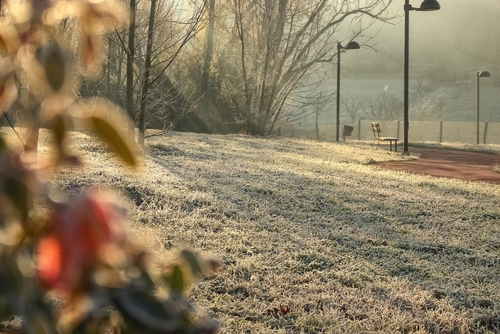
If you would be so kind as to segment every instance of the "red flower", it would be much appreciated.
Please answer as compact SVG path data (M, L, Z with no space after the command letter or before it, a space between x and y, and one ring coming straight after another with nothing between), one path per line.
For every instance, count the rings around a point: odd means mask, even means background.
M125 247L126 237L123 225L124 217L120 208L109 194L100 192L96 190L89 190L74 202L62 205L55 210L53 218L53 226L49 233L42 237L38 244L38 274L42 284L51 290L70 296L85 288L93 269L100 264L113 265L113 262L122 261L126 255Z

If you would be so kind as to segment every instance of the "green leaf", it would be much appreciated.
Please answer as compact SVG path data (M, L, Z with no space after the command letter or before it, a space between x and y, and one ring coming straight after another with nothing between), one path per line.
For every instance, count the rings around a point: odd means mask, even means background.
M9 147L2 137L0 135L0 154L7 152L10 150Z
M26 183L16 178L9 177L5 179L3 186L3 191L17 210L21 216L22 220L26 220L28 216L29 210L30 192L29 188Z
M177 330L183 324L183 320L180 314L176 314L172 311L169 312L165 306L153 296L142 291L137 290L132 287L124 289L119 289L114 291L115 301L116 307L119 309L126 320L130 320L143 326L157 331L166 332Z
M111 145L122 159L128 164L133 167L137 167L138 163L136 155L129 144L126 141L124 136L119 132L117 128L112 122L112 121L103 117L95 115L91 115L89 119L97 135L107 143Z
M10 299L11 304L8 305L8 309L12 309L14 306L12 303L12 297L18 297L25 289L23 276L19 267L17 263L13 257L7 254L0 254L0 282L3 282L0 286L0 295L8 300Z
M181 255L184 259L189 264L192 271L193 276L198 277L203 273L203 269L199 259L197 255L193 252L189 250L181 250Z
M53 334L58 332L55 326L55 319L53 319L49 306L41 303L34 303L26 310L25 317L27 322L26 326L29 330L26 332L31 332L39 334ZM32 303L35 302L33 299Z
M182 294L182 293L184 289L184 277L183 273L181 269L177 264L174 268L169 280L169 286L172 292L180 294Z
M71 333L74 334L87 334L89 333L86 325L84 321L79 322L74 328L71 329Z
M61 148L64 140L66 136L67 129L65 120L64 119L61 115L56 115L52 121L52 127L51 129L58 147Z

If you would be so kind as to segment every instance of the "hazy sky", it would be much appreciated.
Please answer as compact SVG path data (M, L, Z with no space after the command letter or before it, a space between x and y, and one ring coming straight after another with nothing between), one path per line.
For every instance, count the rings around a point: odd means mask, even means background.
M410 64L414 65L420 61L428 63L430 58L435 63L462 68L480 68L489 66L488 70L494 70L490 65L500 66L500 43L498 39L500 32L500 0L439 0L442 9L436 11L426 12L410 11ZM402 62L404 50L404 17L394 21L394 25L384 24L376 24L369 32L380 31L371 43L378 49L378 53L366 48L358 52L353 52L349 57L344 57L345 61L359 62L372 60L376 57L385 57L390 56L397 59L396 62ZM404 0L396 0L392 5L393 10L403 14ZM414 0L409 2L415 7L419 7L422 0Z
M500 95L497 90L500 83L500 11L500 0L438 0L441 6L441 10L428 12L410 11L410 89L414 86L417 72L428 66L432 73L443 74L434 84L439 89L435 92L446 97L445 109L449 109L448 118L463 121L474 121L476 97L475 93L476 71L487 70L493 76L482 81L482 105L484 109L482 120L500 121ZM389 87L389 92L402 96L402 87L404 56L404 16L399 20L395 21L394 25L379 24L371 31L381 30L371 43L380 51L378 53L368 48L346 52L342 59L342 66L352 72L343 74L343 92L350 95L361 94L381 94L385 86ZM461 74L467 83L458 100L454 100L442 92L457 82L453 74ZM391 8L403 16L404 0L395 0ZM360 86L360 80L351 79L372 78L366 84L372 85L368 88ZM365 69L370 67L370 63L376 64L370 68L381 69L380 72L366 74ZM415 7L419 7L422 0L411 0L410 3ZM389 73L384 71L383 62L388 63ZM366 41L355 39L362 44Z

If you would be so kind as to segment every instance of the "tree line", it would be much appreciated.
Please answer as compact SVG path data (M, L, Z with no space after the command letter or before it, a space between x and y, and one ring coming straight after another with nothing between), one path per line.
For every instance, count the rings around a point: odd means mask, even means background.
M369 41L366 30L374 22L391 20L396 16L388 9L393 0L365 0L361 1L339 0L174 0L167 1L148 0L128 0L130 26L109 32L101 40L91 40L82 44L78 35L70 39L70 48L76 56L82 48L89 48L85 54L92 58L92 48L104 50L103 56L95 61L99 74L90 79L84 78L80 87L74 89L81 98L92 96L104 96L123 108L132 120L128 127L129 138L143 145L147 129L161 130L148 135L171 130L217 133L245 133L259 135L269 134L283 123L299 118L311 109L303 107L320 103L317 98L322 96L320 88L329 69L336 60L336 42L346 43L354 38ZM81 21L62 21L58 28L71 37ZM81 59L75 57L75 72Z

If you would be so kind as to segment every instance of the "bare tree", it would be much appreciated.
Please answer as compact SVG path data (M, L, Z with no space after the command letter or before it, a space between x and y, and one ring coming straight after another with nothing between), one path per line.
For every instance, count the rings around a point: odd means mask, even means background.
M127 60L126 74L127 82L127 112L130 118L130 119L134 119L134 72L135 48L135 41L136 19L136 0L130 0L130 24L128 30L128 37ZM133 141L135 136L135 129L132 123L129 123L128 134L129 141Z
M221 2L233 13L232 21L234 26L226 40L226 44L219 46L218 65L218 73L221 77L223 94L227 102L231 104L235 119L240 122L247 133L264 134L270 133L281 119L290 119L288 106L301 92L304 86L314 79L314 72L319 65L332 62L336 55L334 47L342 28L349 29L359 23L362 17L385 21L391 18L388 12L388 7L392 0L370 0L362 2L345 0L340 1L326 0L278 0L274 1L264 0L247 1L243 0L226 0ZM357 26L354 30L342 35L361 36L366 27Z
M419 120L433 120L443 118L444 114L443 108L445 104L444 100L439 96L435 97L431 94L426 94L422 93L412 100L410 107L410 115L412 119Z
M331 93L333 92L328 93L324 91L319 91L312 96L311 107L313 111L315 118L315 120L316 136L318 140L320 139L319 122L319 118L322 113L325 112L326 108L328 104L332 99L335 92Z
M151 60L153 44L154 28L155 21L156 9L157 0L151 0L148 30L146 52L144 68L144 75L142 87L140 106L139 117L139 132L138 143L141 147L144 146L145 132L146 131L145 114L149 85L151 70Z
M182 100L187 105L190 99L183 97L173 80L169 76L169 69L188 42L197 33L204 23L202 16L205 7L204 2L200 5L193 2L188 7L181 1L160 2L153 0L142 2L138 8L136 0L130 0L130 19L131 23L128 32L128 40L126 44L121 33L117 31L113 38L114 42L109 44L119 46L126 54L126 69L127 89L126 98L127 112L139 127L138 143L143 145L146 131L148 114L158 113L157 107L168 105L168 107L160 109L166 113L177 111L179 112L172 118L177 119L179 115L185 114L188 108L184 106L178 108L178 100ZM121 70L121 60L116 61L120 65L117 71L116 81L120 86ZM129 128L129 136L133 138L135 128ZM116 58L121 53L114 50ZM155 90L163 90L163 94L155 92ZM111 46L108 51L112 52ZM109 62L113 61L110 56Z
M346 95L342 97L341 103L343 108L343 110L345 110L347 116L350 118L351 122L355 122L356 118L357 118L359 113L362 109L362 103L360 98L353 96L347 95L346 93Z
M361 108L365 115L374 120L388 120L397 119L400 115L403 108L403 101L396 96L386 94L382 94L377 96L371 97L367 97L361 104Z
M209 74L213 56L214 37L215 17L215 0L206 0L209 1L208 12L208 26L206 35L206 39L204 60L202 76L201 83L201 92L203 96L206 96L208 91Z

